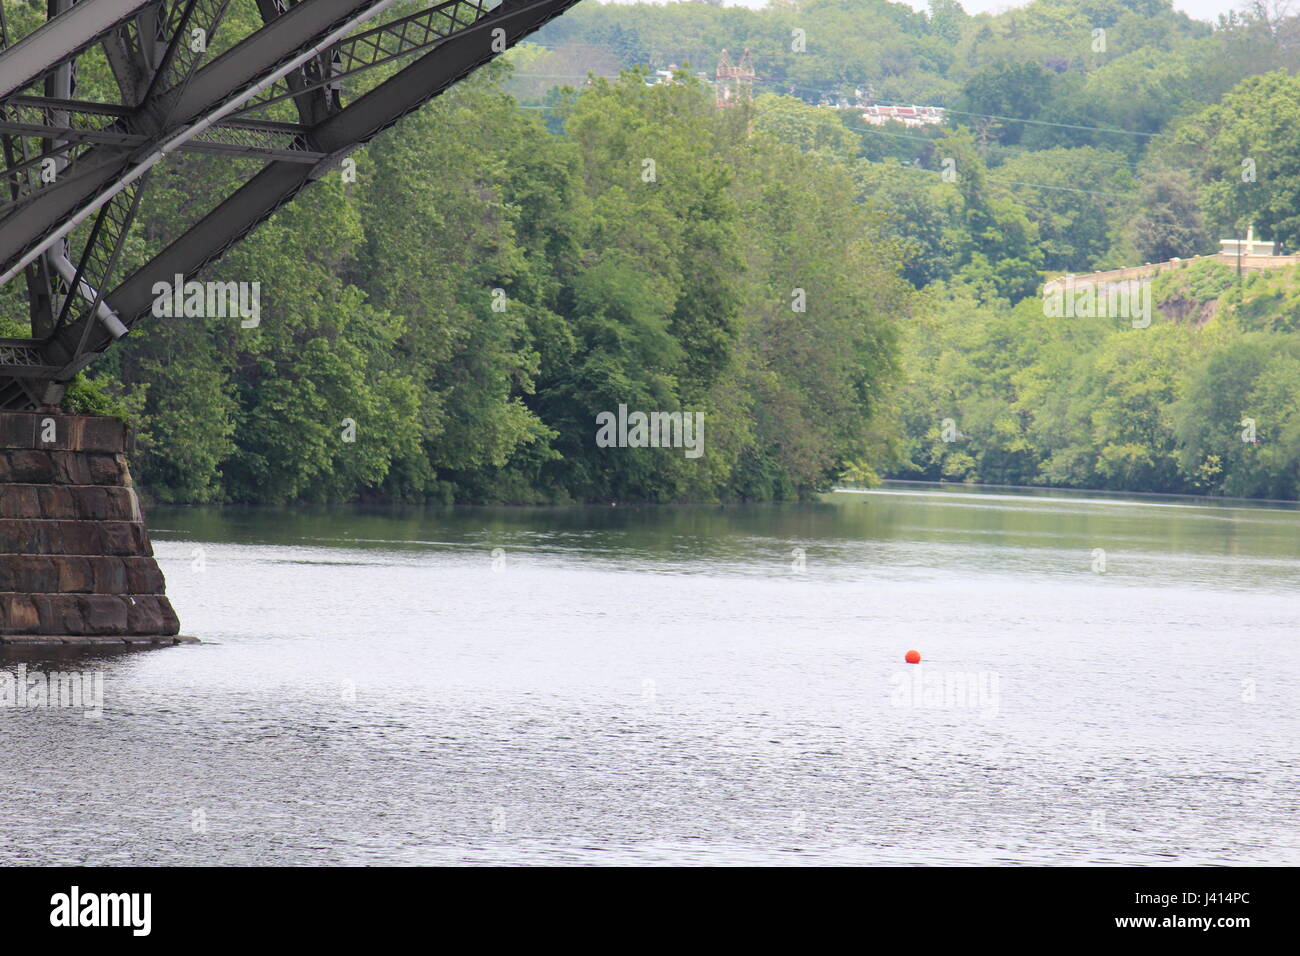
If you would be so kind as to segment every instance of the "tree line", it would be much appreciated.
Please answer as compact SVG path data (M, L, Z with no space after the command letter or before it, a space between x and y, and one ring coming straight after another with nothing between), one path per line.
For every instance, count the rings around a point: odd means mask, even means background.
M1245 228L1300 249L1300 137L1297 23L1260 5L1210 27L1174 13L1166 0L1043 0L997 16L967 16L953 0L936 0L927 15L881 0L820 0L751 10L703 4L581 6L355 154L354 175L329 174L209 269L206 278L261 283L262 323L150 318L72 387L67 407L129 416L137 432L136 477L161 500L266 502L362 500L492 502L773 499L810 496L842 478L869 482L883 476L1158 491L1297 497L1293 367L1297 274L1237 275L1201 265L1156 280L1154 322L1139 330L1123 320L1049 318L1037 293L1048 276L1205 254ZM235 161L190 155L157 171L125 253L141 263L248 173ZM806 51L755 61L786 88L761 87L752 102L720 111L692 68L658 84L647 69L677 61L681 44L784 49L794 28L807 30ZM596 443L597 417L620 409L704 414L704 455ZM856 111L814 104L806 89L851 89L864 76L884 77L903 101L941 98L951 110L940 127L869 126ZM632 66L614 79L518 84L578 47ZM112 78L92 63L78 76L85 96ZM22 315L20 289L0 297L0 315Z
M849 167L749 131L747 114L715 110L710 92L694 79L650 88L642 73L572 91L551 117L523 109L499 87L507 65L482 69L352 156L355 165L324 177L209 268L203 279L260 284L261 323L149 316L69 390L65 408L129 416L138 439L133 467L139 483L159 500L179 502L412 501L453 502L654 501L800 497L826 487L848 467L867 475L891 437L884 396L897 370L896 321L913 292L898 276L899 257L882 252L881 226L867 207L843 199L853 190ZM189 154L156 170L126 251L128 261L143 262L248 174L237 161ZM602 447L596 442L598 417L621 407L704 417L702 456L655 447ZM23 315L21 282L6 290L0 314ZM78 78L83 96L112 80L89 65Z
M657 66L695 37L691 63L708 62L708 47L751 48L760 76L754 126L808 154L831 158L852 168L856 200L876 214L920 300L900 322L902 381L892 394L900 443L878 470L891 477L1283 498L1300 497L1296 357L1297 270L1238 275L1213 262L1161 275L1152 288L1155 310L1149 327L1135 328L1128 318L1052 318L1038 295L1048 277L1212 254L1223 237L1244 236L1248 226L1286 250L1300 250L1300 22L1264 2L1251 4L1211 25L1192 21L1161 0L1044 0L995 16L967 16L955 2L933 3L928 15L876 0L820 0L745 11L699 3L673 4L662 19L644 5L586 7L542 36L552 64L588 43L633 50ZM865 85L876 100L944 105L949 111L940 127L870 126L857 110L831 107ZM790 31L803 27L810 39L803 51L790 50Z

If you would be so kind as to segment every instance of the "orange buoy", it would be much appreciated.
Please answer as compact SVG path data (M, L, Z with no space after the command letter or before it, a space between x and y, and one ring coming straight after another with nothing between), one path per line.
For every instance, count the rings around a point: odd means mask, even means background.
M905 655L905 660L907 663L916 664L921 662L921 656L919 652L915 650L908 650Z

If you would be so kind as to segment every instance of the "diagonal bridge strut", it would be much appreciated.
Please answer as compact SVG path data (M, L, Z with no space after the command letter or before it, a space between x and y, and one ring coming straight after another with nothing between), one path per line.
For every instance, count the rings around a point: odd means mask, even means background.
M155 283L194 276L358 147L573 5L578 0L448 0L436 3L381 0L47 0L47 22L21 37L13 37L0 9L0 286L24 283L32 335L0 340L0 409L33 410L58 404L66 382L149 312ZM126 263L123 248L153 170L171 156L197 152L261 161L259 170L143 264ZM109 101L80 98L77 87L77 60L103 51L118 91ZM258 26L242 37L221 34L235 4L256 5ZM361 74L382 78L354 97L350 91ZM295 120L281 115L290 103Z

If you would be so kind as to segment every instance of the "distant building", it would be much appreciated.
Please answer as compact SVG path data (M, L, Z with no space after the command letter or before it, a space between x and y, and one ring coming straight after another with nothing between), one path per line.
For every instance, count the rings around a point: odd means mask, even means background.
M1103 287L1119 282L1150 278L1161 272L1188 267L1200 261L1214 261L1240 272L1255 272L1300 266L1300 255L1285 255L1278 252L1277 244L1255 239L1250 227L1245 240L1221 240L1221 249L1218 253L1188 258L1176 257L1170 260L1079 275L1056 276L1046 281L1043 291L1044 296L1053 296L1063 289L1086 286Z
M678 68L677 64L670 64L669 69L665 70L656 70L645 78L646 85L651 86L675 83L674 75Z
M868 123L874 125L883 125L889 122L900 122L908 126L938 125L943 123L945 112L942 107L915 106L866 105L863 109L862 118Z
M1279 254L1276 242L1267 242L1263 240L1256 240L1253 235L1253 224L1248 229L1246 240L1226 239L1220 241L1221 255L1234 257L1265 256L1275 256Z
M752 98L752 90L756 77L749 48L745 49L738 63L732 63L727 50L723 48L715 74L715 105L719 108L728 108L750 102Z

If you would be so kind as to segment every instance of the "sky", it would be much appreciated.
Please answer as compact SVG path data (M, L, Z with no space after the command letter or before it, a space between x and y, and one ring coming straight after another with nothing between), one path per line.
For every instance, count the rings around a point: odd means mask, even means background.
M1228 12L1238 7L1238 0L1174 0L1173 5L1175 9L1197 19L1214 22L1219 14ZM959 0L967 13L995 13L1014 7L1024 6L1028 2L1008 2L1008 0ZM924 0L905 0L917 10L926 10L927 6ZM745 6L763 6L766 0L746 0Z
M1194 18L1213 23L1221 13L1225 13L1238 7L1240 0L1173 0L1174 8ZM991 12L995 13L1014 7L1027 5L1028 0L959 0L966 11L971 14ZM763 7L767 0L724 0L729 5L739 5L751 7ZM925 0L898 0L898 2L907 2L916 9L924 11L928 8Z

